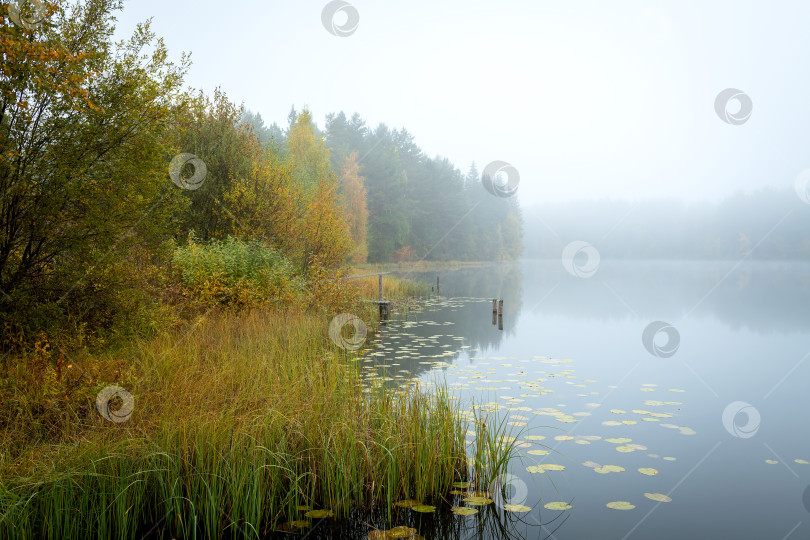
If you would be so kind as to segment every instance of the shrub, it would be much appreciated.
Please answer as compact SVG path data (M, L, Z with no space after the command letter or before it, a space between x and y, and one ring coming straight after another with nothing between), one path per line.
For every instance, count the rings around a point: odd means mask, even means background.
M192 232L186 246L176 247L173 256L173 263L180 272L180 277L184 290L184 295L196 303L201 303L207 306L221 305L237 309L255 307L266 304L282 306L290 304L303 290L304 285L301 279L295 275L292 263L280 252L256 240L245 241L230 236L223 240L213 240L205 244L198 243Z

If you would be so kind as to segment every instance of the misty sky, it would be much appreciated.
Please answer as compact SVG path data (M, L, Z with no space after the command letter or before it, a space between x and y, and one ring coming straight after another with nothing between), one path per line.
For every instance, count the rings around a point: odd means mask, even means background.
M119 18L117 37L129 36L137 22L154 17L153 28L166 42L174 59L189 50L194 64L186 82L209 93L219 84L235 100L285 128L290 107L309 107L320 128L327 112L358 112L371 127L380 122L408 129L428 155L445 155L465 173L473 160L481 168L493 159L509 162L521 173L519 195L522 203L610 197L636 200L662 196L688 199L713 198L765 186L792 188L798 172L810 168L810 31L810 1L498 1L352 0L360 19L356 32L344 38L331 35L320 22L325 0L206 1L128 0ZM739 88L752 99L753 113L743 125L728 125L715 114L715 97L726 88Z

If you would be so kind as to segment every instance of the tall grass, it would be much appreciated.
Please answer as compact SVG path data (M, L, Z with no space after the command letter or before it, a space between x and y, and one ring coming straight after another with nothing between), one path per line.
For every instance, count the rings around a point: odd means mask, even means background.
M468 476L465 443L466 420L443 388L428 394L416 390L364 389L357 360L332 347L327 338L328 319L310 312L255 311L239 314L225 313L202 319L189 334L165 335L139 345L127 387L135 399L135 410L128 422L113 424L92 413L77 419L68 439L33 441L23 449L0 442L4 458L0 466L0 538L137 538L152 525L176 538L256 538L290 520L303 519L304 508L330 508L338 518L348 516L351 508L383 508L390 514L393 502L402 498L429 499L447 491L454 480ZM3 441L15 439L14 424L5 425Z

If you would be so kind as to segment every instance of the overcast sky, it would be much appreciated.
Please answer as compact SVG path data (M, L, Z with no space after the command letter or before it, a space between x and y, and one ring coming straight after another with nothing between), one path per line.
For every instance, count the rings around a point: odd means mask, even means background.
M165 40L174 58L191 51L193 64L187 83L208 93L220 85L232 99L285 127L290 106L309 107L320 128L327 112L357 112L370 124L407 128L427 154L446 156L465 172L474 160L480 169L495 159L511 163L520 173L519 195L522 203L608 197L635 200L664 196L690 200L719 197L764 186L793 187L797 174L810 167L810 1L604 1L352 0L360 21L355 31L344 38L331 34L322 23L323 0L205 1L127 0L118 21L118 38L131 34L137 22L154 17L153 29ZM715 110L716 95L728 88L737 88L749 96L753 107L749 119L738 126L722 121ZM739 101L730 101L727 112L738 113ZM345 11L334 18L338 27L346 22Z

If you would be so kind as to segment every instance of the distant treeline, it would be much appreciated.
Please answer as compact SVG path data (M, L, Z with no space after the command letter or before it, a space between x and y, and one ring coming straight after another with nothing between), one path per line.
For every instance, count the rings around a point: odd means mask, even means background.
M688 204L674 200L657 200L635 203L617 200L582 201L556 204L543 204L526 209L524 256L534 258L558 258L567 243L578 239L591 243L603 258L678 259L726 259L746 256L757 259L810 259L810 206L799 199L793 189L765 189L749 193L739 192L717 203L700 203Z
M348 117L341 112L328 115L324 132L317 132L324 138L333 169L339 173L344 201L348 214L355 220L353 236L355 247L352 260L356 262L374 262L420 260L501 260L517 258L521 252L521 214L516 198L499 198L488 193L482 186L479 173L474 163L465 175L446 159L441 157L430 158L414 143L412 135L404 129L392 129L383 124L371 129L358 114ZM266 127L260 116L246 110L243 119L263 142L285 153L291 144L288 130L282 130L276 123ZM290 114L291 127L299 115L293 110Z

